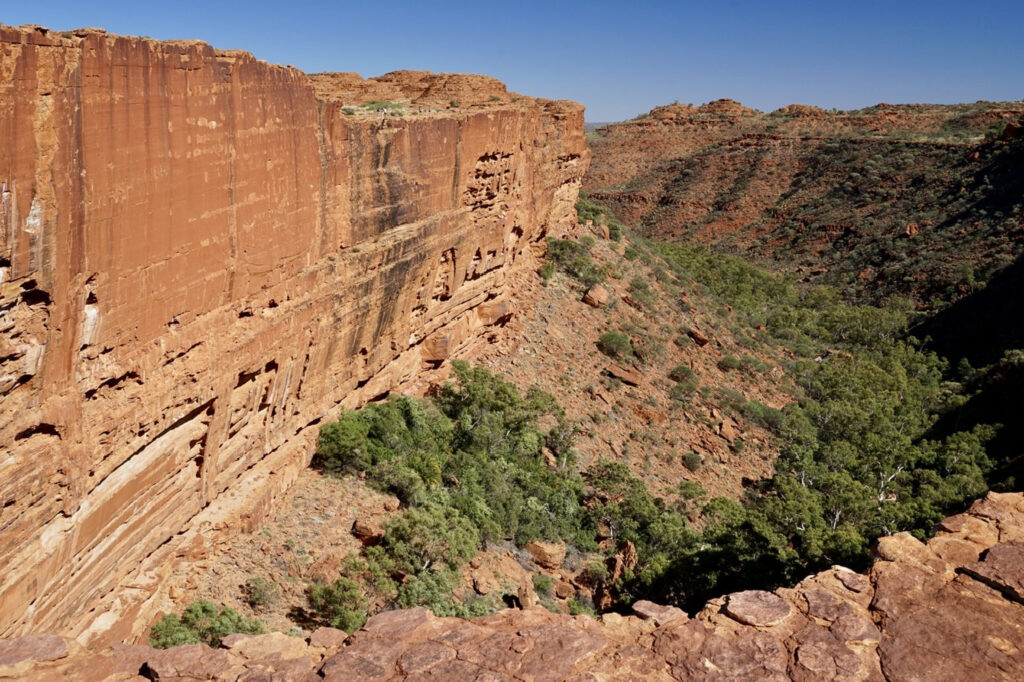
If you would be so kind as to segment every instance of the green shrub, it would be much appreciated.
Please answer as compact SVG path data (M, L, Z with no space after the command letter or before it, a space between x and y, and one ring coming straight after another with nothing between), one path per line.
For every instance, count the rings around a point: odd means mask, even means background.
M437 617L456 617L467 618L485 615L496 610L495 599L471 598L464 603L456 602L451 595L460 587L462 577L457 571L441 570L424 572L409 579L399 588L397 602L400 607L407 608L420 606L430 609Z
M582 597L578 597L569 600L568 605L570 615L587 615L592 617L596 617L597 613L592 602L588 599Z
M276 602L280 595L280 591L276 583L264 577L255 577L247 580L243 587L243 591L245 595L247 603L254 609L260 609L271 605Z
M189 605L183 612L180 617L174 614L167 614L150 629L149 645L155 648L166 648L182 644L203 643L215 648L219 648L221 639L231 634L239 633L248 634L260 634L265 631L261 623L257 620L244 617L228 607L219 608L208 600L199 600Z
M703 462L701 456L697 453L693 451L688 451L683 457L683 464L691 471L697 471L701 466Z
M590 200L585 191L580 191L576 206L578 218L582 223L590 219L595 225L602 224L608 226L610 240L619 241L624 231L625 227L608 209Z
M155 648L168 648L188 644L196 644L202 641L197 632L181 623L180 618L174 614L168 614L150 628L149 645Z
M671 399L678 402L686 402L692 394L698 390L699 384L695 378L691 378L676 382L670 390L669 394Z
M395 563L397 570L410 575L418 574L437 564L445 565L452 569L457 569L475 555L480 542L479 530L455 508L429 501L423 506L411 509L386 524L383 545Z
M678 365L669 372L669 378L677 382L693 379L695 378L695 374L689 366L683 365Z
M783 423L783 411L763 404L757 401L747 401L734 406L747 418L777 433L778 433Z
M631 280L629 286L629 291L634 300L644 305L650 306L656 298L656 294L647 281L638 277Z
M542 279L546 285L554 274L555 270L555 265L550 262L546 262L538 268L538 273Z
M307 598L312 611L324 622L347 633L351 633L359 629L366 621L368 617L367 609L368 605L358 583L348 578L340 577L329 585L314 583L308 588Z
M748 372L754 371L765 374L771 371L771 367L769 364L762 360L749 355L744 355L740 360L740 364L743 369Z
M585 191L580 191L577 200L576 207L578 218L581 222L589 220L594 222L595 224L600 222L606 213L606 210L598 204L590 200Z
M677 490L680 497L686 500L698 500L706 497L707 493L697 481L684 481L678 483Z
M626 359L634 356L634 350L629 336L620 332L609 331L601 335L597 344L600 351L606 355L614 359Z
M551 598L553 586L552 578L549 576L541 574L534 574L532 579L535 592L542 598Z
M375 100L370 100L359 105L360 108L375 111L380 111L387 109L389 114L394 114L399 115L403 113L403 109L401 104L393 101Z
M364 470L369 484L397 495L411 510L390 523L381 548L393 566L380 569L417 573L439 561L458 564L473 555L481 541L511 537L521 544L537 539L564 539L587 545L590 541L582 530L581 485L573 469L575 426L568 422L552 396L534 388L523 394L515 386L482 369L472 369L458 361L452 364L457 382L445 385L435 399L395 397L340 416L337 422L323 426L315 463L333 475ZM540 451L546 447L555 458L555 468L548 467ZM546 432L537 424L547 414L550 426Z
M720 370L729 371L737 369L741 367L741 361L734 356L730 355L726 355L718 361L717 365Z
M548 256L554 263L566 273L580 281L585 286L589 286L606 280L606 274L603 268L596 265L590 258L590 247L585 240L577 241L557 239L551 237L547 238ZM591 238L590 243L594 243Z

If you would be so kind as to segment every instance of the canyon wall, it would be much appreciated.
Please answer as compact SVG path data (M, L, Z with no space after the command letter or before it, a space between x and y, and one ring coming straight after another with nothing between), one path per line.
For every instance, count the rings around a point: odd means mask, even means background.
M808 278L838 284L870 300L910 295L920 303L955 299L973 289L963 274L970 268L978 280L1018 258L1016 244L1024 233L1024 135L1024 102L981 102L951 105L879 105L856 111L830 111L795 104L764 115L731 100L720 100L697 107L681 104L658 107L642 118L603 127L588 136L595 157L583 184L588 193L631 226L658 238L698 243L754 259Z
M0 27L0 565L0 636L56 630L90 643L137 636L152 617L150 602L175 557L198 557L222 534L255 527L264 511L311 458L319 423L340 405L355 405L417 380L515 314L509 287L518 271L532 270L544 236L572 224L576 194L588 161L579 105L514 96L490 79L406 72L365 83L356 77L311 79L296 69L269 65L244 52L218 52L206 44L110 36L96 29L57 34L40 29ZM408 115L386 117L342 106L354 84L367 100L378 88L407 100Z

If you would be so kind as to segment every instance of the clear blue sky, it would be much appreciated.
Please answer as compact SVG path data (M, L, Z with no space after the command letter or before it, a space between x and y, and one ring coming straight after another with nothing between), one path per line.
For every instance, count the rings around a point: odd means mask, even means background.
M38 23L57 30L98 25L112 32L165 39L200 38L219 48L242 48L269 62L294 65L306 71L356 71L367 77L402 68L490 74L506 82L511 90L535 96L573 99L586 104L588 121L620 120L676 100L697 104L726 96L765 111L796 102L845 109L885 102L953 102L1024 99L1024 0L970 0L817 2L721 0L634 3L593 1L458 2L251 0L246 3L136 0L102 2L37 0L33 2L5 2L0 11L0 24Z

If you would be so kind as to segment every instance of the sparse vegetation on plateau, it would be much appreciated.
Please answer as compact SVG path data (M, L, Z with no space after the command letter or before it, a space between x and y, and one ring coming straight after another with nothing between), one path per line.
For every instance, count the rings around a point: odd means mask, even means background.
M403 108L401 104L393 101L377 100L370 100L359 105L359 108L372 111L382 111L386 109L389 114L399 115L403 113Z

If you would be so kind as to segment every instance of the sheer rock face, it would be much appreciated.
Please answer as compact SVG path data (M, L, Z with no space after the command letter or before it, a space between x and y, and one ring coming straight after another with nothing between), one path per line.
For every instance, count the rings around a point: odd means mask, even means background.
M0 564L0 635L59 630L84 642L128 639L144 631L152 617L154 596L175 557L198 557L224 533L252 527L311 456L319 424L334 411L417 381L514 314L510 282L535 266L535 249L575 220L574 201L589 159L582 131L582 108L572 103L471 94L482 83L494 94L505 90L483 78L396 76L386 86L410 97L462 98L473 106L382 120L375 114L346 115L322 78L315 87L304 73L196 42L159 42L87 30L59 35L42 29L0 27Z
M119 673L124 680L141 668L162 679L250 679L245 675L279 675L273 679L384 680L422 679L655 680L1019 680L1024 669L1024 608L1015 591L1024 576L1024 564L1016 560L1024 527L1024 494L990 495L963 514L945 521L927 546L907 534L885 539L884 552L865 576L838 566L774 593L750 591L715 599L692 620L678 610L638 601L635 616L605 614L601 620L550 613L544 609L509 610L471 620L435 617L423 609L396 610L376 615L343 642L340 630L330 639L314 633L307 643L280 635L232 636L225 650L215 651L195 644L165 651L122 645L90 653L78 651L65 658L7 656L8 662L43 679L102 679Z

